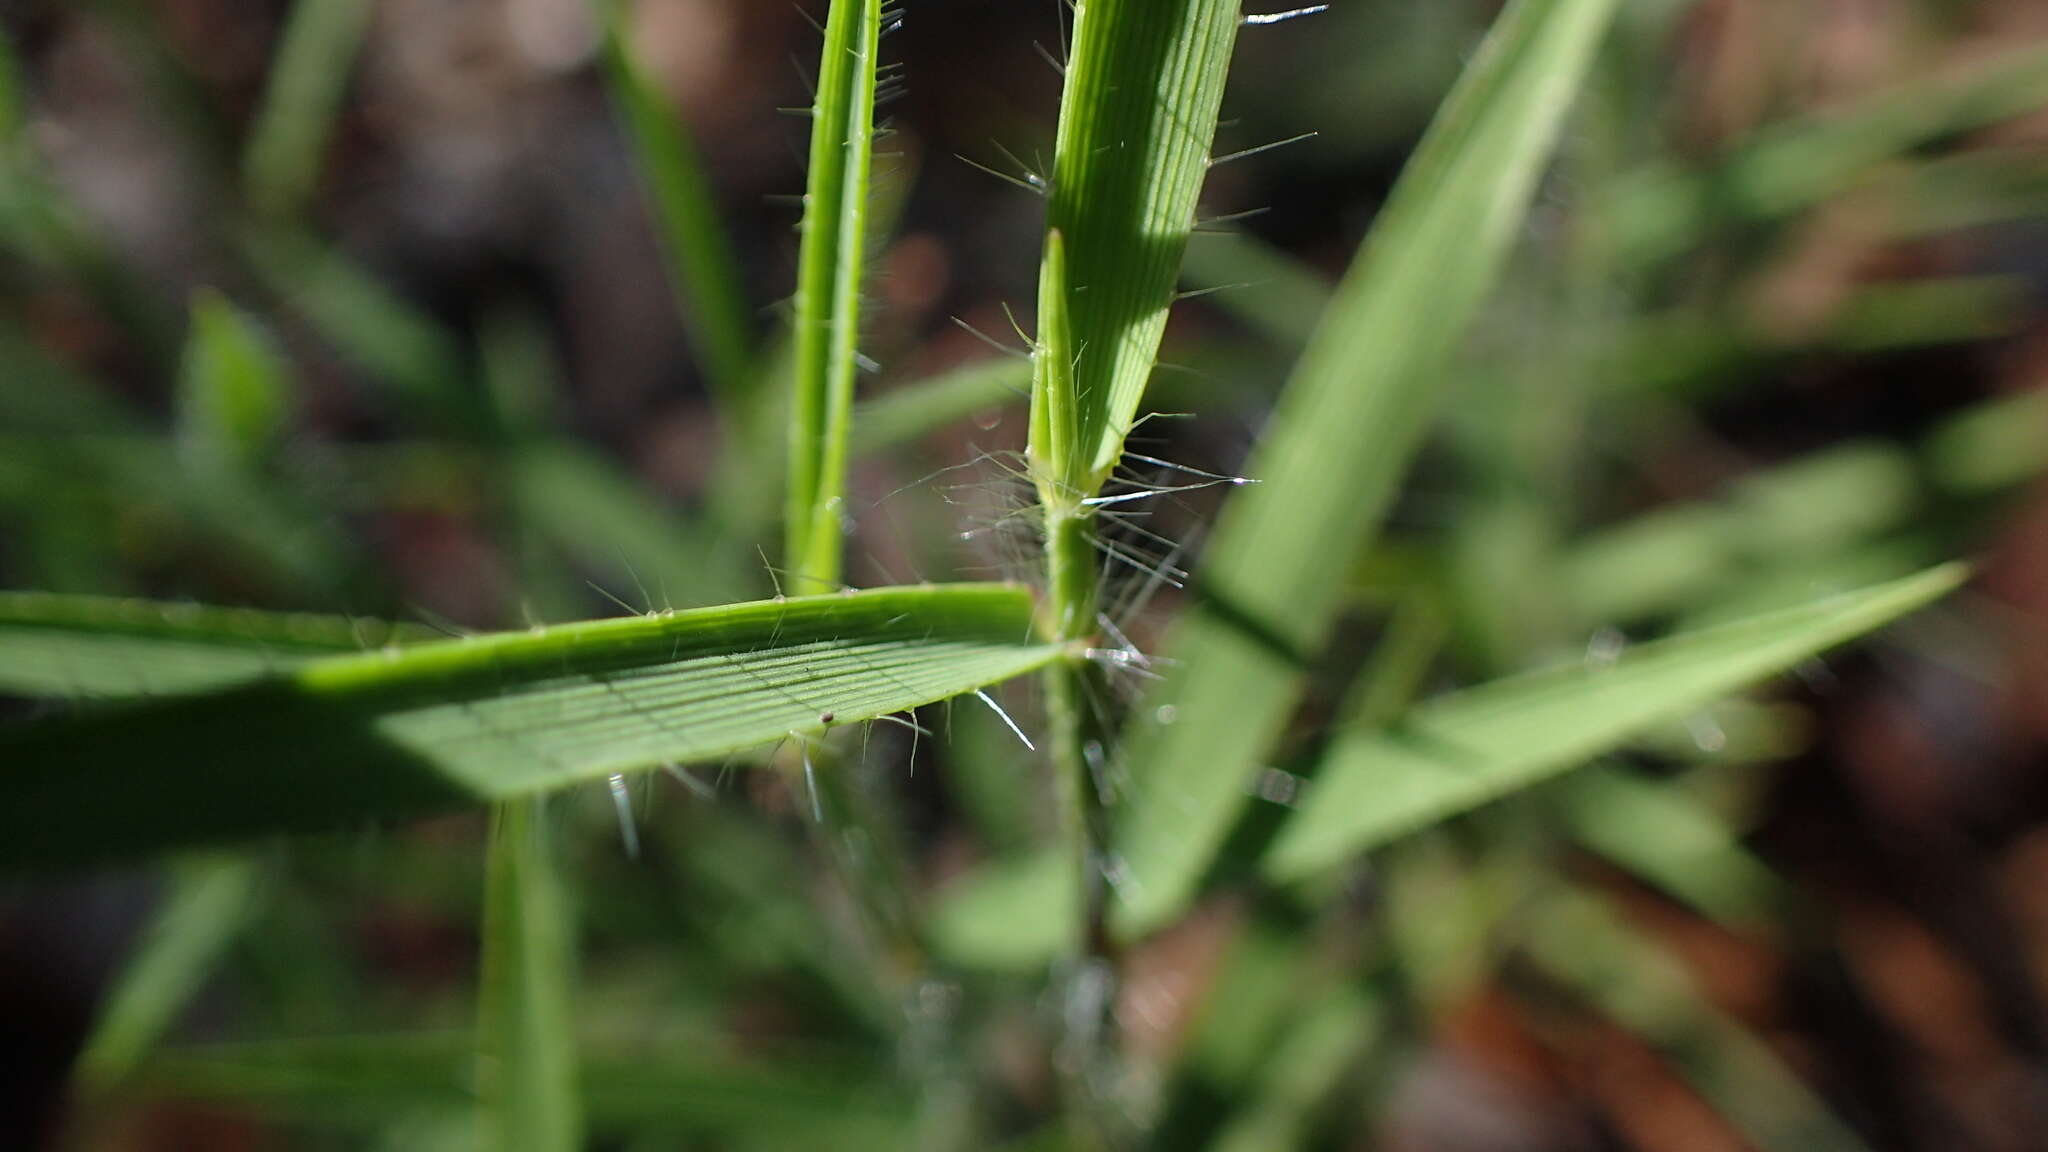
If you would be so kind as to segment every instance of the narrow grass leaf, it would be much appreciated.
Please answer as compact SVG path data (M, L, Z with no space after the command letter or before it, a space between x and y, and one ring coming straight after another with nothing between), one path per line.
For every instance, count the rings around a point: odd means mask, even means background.
M1032 374L1031 364L1023 360L999 358L976 362L929 378L903 384L858 405L853 427L853 450L856 455L875 455L909 445L921 438L974 415L1015 405L1028 397Z
M809 1134L813 1140L790 1139L779 1146L901 1148L910 1108L894 1082L876 1075L873 1062L800 1055L746 1062L701 1042L687 1050L618 1050L590 1047L578 1055L580 1089L591 1125L611 1129L643 1129L672 1134L763 1138ZM238 1104L264 1114L308 1121L333 1130L380 1124L415 1111L468 1108L476 1098L470 1059L476 1038L462 1031L402 1035L370 1035L193 1045L164 1050L140 1067L134 1088L144 1098Z
M1734 829L1721 817L1668 781L1655 781L1615 768L1586 770L1573 779L1562 800L1565 819L1575 839L1636 876L1720 922L1738 927L1760 925L1785 891L1784 883L1764 862L1742 845Z
M1605 210L1618 244L1634 262L1656 262L1682 251L1716 215L1740 219L1770 219L1800 210L1834 194L1876 164L1943 137L2011 118L2048 104L2048 49L2032 45L1960 68L1938 70L1849 105L1767 127L1740 144L1701 174L1659 165L1634 174L1616 188Z
M1743 621L1643 645L1606 666L1574 665L1516 677L1426 703L1395 728L1346 735L1331 748L1299 811L1285 825L1264 863L1275 880L1297 880L1351 856L1538 782L1622 744L1656 722L1706 704L1922 607L1957 587L1967 573L1952 564L1896 582Z
M446 330L387 288L353 260L307 236L285 228L247 230L237 238L239 251L259 280L396 404L431 428L467 434L484 425L465 351Z
M1073 459L1057 459L1056 477L1080 498L1092 495L1116 465L1155 363L1198 196L1209 166L1225 79L1240 17L1237 0L1190 0L1142 4L1081 0L1074 5L1072 51L1066 69L1048 219L1048 254L1054 234L1063 239L1063 286L1042 283L1041 292L1062 291L1071 321L1072 355Z
M1171 707L1176 724L1138 723L1129 746L1135 794L1122 810L1120 845L1132 879L1122 911L1126 929L1155 927L1184 905L1246 799L1246 782L1259 755L1285 721L1306 655L1319 644L1336 609L1349 558L1376 526L1436 401L1460 337L1492 286L1532 194L1540 168L1614 10L1613 0L1520 0L1505 10L1419 148L1296 370L1247 473L1259 481L1229 501L1199 578L1199 599L1171 645L1178 662L1143 716Z
M1922 446L1921 454L1930 477L1939 489L1975 495L2026 482L2048 470L2048 391L2036 389L1999 397L1950 418L1934 431Z
M210 289L196 294L181 372L178 411L181 438L194 463L215 468L245 468L259 465L272 449L287 417L291 398L291 382L281 353L254 321Z
M1731 1121L1754 1146L1766 1152L1863 1152L1867 1145L1760 1039L1714 1009L1696 988L1681 963L1627 923L1603 898L1579 888L1564 886L1533 903L1524 919L1523 948L1535 967L1667 1057L1712 1107Z
M624 126L649 197L668 274L703 372L726 420L744 426L750 405L744 393L752 371L752 340L742 278L715 203L708 178L688 127L635 58L627 6L614 0L606 0L603 57L608 87L624 119Z
M1345 1079L1373 1047L1375 1040L1385 1029L1385 1011L1361 989L1338 986L1294 1022L1275 1047L1248 1094L1249 1102L1235 1112L1209 1147L1214 1152L1259 1152L1266 1149L1307 1147L1314 1142L1316 1120L1345 1085Z
M276 219L299 215L318 183L325 149L370 17L371 0L296 0L285 23L243 161L244 192L255 209Z
M1725 590L1749 569L1788 568L1803 558L1835 556L1912 522L1920 497L1913 459L1904 449L1882 442L1851 442L1746 476L1717 500L1662 508L1592 533L1570 547L1563 562L1570 609L1587 626L1622 625L1683 609L1715 590Z
M984 970L1026 972L1043 966L1052 957L1070 953L1078 940L1080 893L1074 884L1067 854L1053 850L992 862L969 873L943 890L934 907L929 928L935 949L955 964Z
M505 1152L572 1152L583 1144L571 997L574 962L570 918L554 852L544 796L508 800L493 807L487 855L478 1038L480 1127L487 1146Z
M558 440L520 448L510 462L513 497L528 524L617 596L647 611L718 604L767 590L758 552L699 517L682 515L600 453L578 443Z
M1189 246L1181 272L1181 282L1190 290L1205 292L1205 301L1234 317L1275 346L1291 353L1309 343L1317 320L1329 303L1332 287L1321 275L1284 251L1246 233L1230 232L1204 236Z
M795 390L790 423L790 466L784 561L793 572L796 592L823 592L837 584L841 572L845 474L857 371L861 285L865 255L867 202L871 169L881 0L833 0L826 24L814 110L795 306Z
M214 689L284 671L308 660L434 638L431 630L339 617L279 613L115 598L0 592L0 692L33 697L122 697L166 695Z
M0 735L11 801L0 813L0 862L18 866L87 861L227 838L336 827L532 795L663 763L701 760L934 702L1037 669L1063 650L1035 639L1032 595L1012 585L952 585L870 591L566 625L310 661L286 673L202 694L82 709Z
M1034 353L1029 453L1049 507L1074 504L1093 494L1094 488L1086 475L1093 455L1082 450L1078 434L1078 380L1064 238L1059 228L1047 231L1040 273L1037 346Z
M256 897L259 881L257 865L245 858L223 857L188 860L171 869L169 890L115 979L76 1066L75 1078L86 1091L102 1091L122 1081L173 1025L218 958L246 922Z

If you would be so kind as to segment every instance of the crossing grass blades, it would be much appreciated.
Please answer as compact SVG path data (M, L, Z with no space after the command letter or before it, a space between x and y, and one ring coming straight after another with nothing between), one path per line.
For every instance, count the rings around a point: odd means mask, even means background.
M1023 184L1045 202L1029 369L996 365L858 402L865 284L885 217L873 185L890 30L905 14L876 0L833 0L823 15L787 357L754 339L689 133L646 80L622 8L604 7L603 72L648 191L680 307L730 441L787 473L723 477L722 489L783 492L776 595L720 602L750 567L750 495L715 529L675 520L565 441L530 397L530 330L514 315L488 332L475 363L321 247L295 215L302 207L367 8L352 0L298 0L251 154L244 248L354 360L394 379L398 402L461 442L508 497L508 539L552 531L602 567L633 546L628 616L452 636L416 624L32 592L0 594L0 690L55 702L0 731L0 864L22 875L162 858L168 896L120 977L76 1076L86 1100L134 1091L302 1110L352 1098L390 1140L420 1115L493 1148L554 1152L625 1133L835 1135L828 1145L982 1147L997 1134L971 1028L995 1017L959 1003L1023 980L1039 997L1055 1103L1026 1113L1033 1148L1293 1146L1377 1025L1367 987L1292 964L1279 924L1335 906L1335 879L1367 853L1578 769L1943 597L1966 577L1947 564L1432 699L1411 699L1432 645L1426 615L1397 614L1379 663L1318 733L1287 730L1398 489L1525 223L1547 166L1615 21L1620 0L1509 0L1469 57L1340 284L1306 291L1321 309L1240 475L1181 466L1137 447L1207 174L1220 162L1216 132L1239 38L1309 34L1326 7L1246 12L1236 0L1073 0L1057 54L1062 91L1051 164ZM472 1024L446 1033L168 1045L173 1023L261 897L263 853L470 809L490 812L482 879L479 993ZM748 950L809 972L855 1031L908 1054L880 1080L841 1067L726 1063L676 1050L636 1057L580 1023L575 884L577 796L616 797L631 848L732 903L733 959ZM1022 581L844 588L850 466L1015 389L1029 392L1028 444L1014 471L1030 484L1034 570ZM213 296L198 302L180 373L189 414L172 496L286 578L327 567L333 549L261 480L290 371L252 318ZM1059 828L1040 843L1032 830L935 897L907 875L897 831L860 780L876 721L910 740L967 740L929 719L949 700L1014 734L1058 800ZM1226 887L1261 904L1232 950L1225 980L1326 980L1321 1008L1245 1000L1282 1081L1218 1054L1214 1021L1165 1056L1124 1042L1130 956ZM778 774L862 917L868 955L835 955L830 929L773 875L786 849L707 778L732 771ZM1212 488L1223 508L1203 547L1143 539L1147 502ZM671 777L721 811L678 847L644 799ZM1854 1144L1770 1057L1734 1042L1749 1081L1773 1084L1838 1147ZM1590 773L1586 799L1691 828L1684 804ZM1613 956L1640 947L1583 892L1544 896ZM1132 619L1167 584L1176 615L1152 651L1130 642ZM50 212L48 266L99 259ZM1191 1120L1185 1086L1203 1078L1224 1093L1220 1117ZM440 369L485 383L469 400L429 394ZM73 430L126 416L51 410L36 417ZM86 461L108 485L133 482L110 457ZM30 145L13 125L6 163L20 167ZM1961 116L2028 102L1956 101ZM18 202L59 193L29 181Z

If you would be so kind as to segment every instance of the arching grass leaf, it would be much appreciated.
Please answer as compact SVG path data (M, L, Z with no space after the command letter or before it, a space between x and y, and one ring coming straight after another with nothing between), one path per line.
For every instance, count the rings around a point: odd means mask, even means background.
M1641 646L1608 665L1575 665L1514 677L1426 704L1396 728L1345 736L1332 748L1294 818L1289 820L1264 862L1274 879L1297 879L1349 856L1523 788L1623 743L1650 724L1706 703L1928 604L1958 586L1966 574L1961 566L1949 565L1884 585Z
M930 703L1039 668L1061 650L1035 638L1031 594L1012 585L952 585L878 590L584 623L313 660L288 671L196 695L80 709L0 736L10 801L0 812L0 862L18 866L81 862L233 837L326 828L532 795L667 762L705 759Z

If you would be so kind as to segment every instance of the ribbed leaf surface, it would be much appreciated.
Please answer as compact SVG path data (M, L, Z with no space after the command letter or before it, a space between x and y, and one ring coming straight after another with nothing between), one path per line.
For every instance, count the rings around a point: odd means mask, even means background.
M233 836L321 828L533 794L664 762L699 760L940 700L1038 668L1060 650L1034 638L1030 593L1010 585L954 585L880 590L587 623L313 660L292 671L192 696L83 710L0 737L10 802L0 812L0 861L18 864L84 860Z

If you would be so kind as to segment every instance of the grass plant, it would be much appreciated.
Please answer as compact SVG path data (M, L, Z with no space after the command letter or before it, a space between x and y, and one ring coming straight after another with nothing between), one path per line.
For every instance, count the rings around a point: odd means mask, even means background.
M1787 891L1688 772L1655 782L1622 766L1625 751L1702 717L1724 699L1932 605L1967 581L1956 537L1923 528L1923 504L1993 495L2048 465L2015 424L2037 398L2000 399L1948 418L1916 448L1862 441L1751 475L1727 494L1570 534L1496 476L1466 477L1475 517L1439 555L1386 524L1437 416L1452 411L1463 466L1543 477L1568 440L1528 447L1454 385L1480 358L1492 303L1529 287L1513 259L1623 7L1614 0L1510 0L1497 11L1338 283L1197 214L1211 170L1266 146L1216 155L1228 71L1240 41L1320 19L1322 6L1262 15L1233 0L1073 0L1050 58L1062 75L1051 166L1027 180L1045 199L1029 355L870 390L862 344L881 229L874 166L895 10L876 0L825 5L785 359L756 326L704 153L641 62L625 0L594 8L596 53L725 454L704 507L677 508L564 428L547 331L516 304L492 311L470 339L404 299L310 222L372 6L360 0L295 0L220 215L239 290L190 300L167 433L0 311L0 369L37 384L1 394L0 506L67 591L0 592L0 693L47 703L0 728L0 866L18 874L164 860L170 894L110 996L75 1076L82 1093L238 1102L300 1116L347 1104L344 1123L385 1140L557 1152L620 1135L752 1146L983 1147L1033 1101L999 1098L974 1055L1015 1022L1000 1008L1039 997L1062 1090L1022 1134L1036 1147L1297 1148L1326 1135L1345 1086L1384 1085L1402 1004L1468 988L1507 947L1629 1029L1675 1051L1703 1093L1762 1148L1857 1147L1857 1138L1753 1037L1717 1013L1595 893L1554 871L1546 837L1576 841L1712 920L1764 917ZM182 1008L288 882L252 845L313 861L346 830L486 810L473 1028L166 1046ZM2034 51L1759 133L1692 172L1665 160L1586 178L1606 223L1581 266L1639 286L1721 220L1765 229L1949 134L2048 103ZM848 534L868 531L851 463L906 458L930 432L1028 397L1022 454L990 457L1029 494L1030 561L1015 581L849 586ZM479 633L338 611L374 596L342 529L354 501L453 505L516 563L523 613ZM1268 287L1211 303L1292 362L1240 473L1152 456L1162 346L1182 288ZM771 972L817 1002L857 1057L647 1041L633 983L578 963L586 939L628 937L655 922L712 969L650 978L694 1004L684 1024L718 1036L717 999ZM148 350L165 324L52 183L36 178L17 54L0 51L0 244L9 263L76 288ZM1697 330L1650 385L1621 380L1642 357L1521 348L1595 382L1555 402L1660 417L1715 366L1785 353L1728 309L1685 307L1668 324L1647 306L1602 347L1661 348L1680 324ZM1838 351L1980 338L2005 329L2010 286L1955 279L1863 290L1805 338ZM1227 919L1211 1002L1164 1054L1129 1043L1132 950ZM934 895L872 762L946 745L950 785L988 852ZM122 549L149 532L227 544L249 598L327 613L202 606L124 594ZM1914 170L1897 227L1906 235L2038 209L2030 175L1946 160ZM364 384L367 406L405 431L383 444L298 453L309 345ZM779 778L808 835L797 849L753 810L642 818L659 779L709 794L697 766ZM1560 637L1677 621L1670 635L1606 652L1499 642L1509 594L1486 577L1532 555ZM587 848L593 824L683 891L676 908L618 890ZM1364 858L1389 861L1387 931L1359 944L1340 880ZM194 137L223 150L174 55L138 47ZM1161 536L1152 513L1221 495L1213 533L1201 547ZM1446 650L1472 638L1487 684L1437 693ZM1385 625L1378 649L1360 659L1341 636L1363 604ZM568 622L588 577L628 614ZM1925 186L1981 191L1957 217L1924 210ZM1433 831L1458 820L1503 832L1471 853ZM1783 743L1768 708L1724 711L1755 722L1757 760ZM798 877L819 857L837 885L821 913ZM146 43L147 12L112 4L112 25ZM1029 770L1055 801L1051 829L1031 818ZM1157 646L1134 606L1174 606ZM780 556L756 538L780 490ZM1507 800L1527 792L1563 814L1547 823ZM1038 707L998 688L1035 676Z

